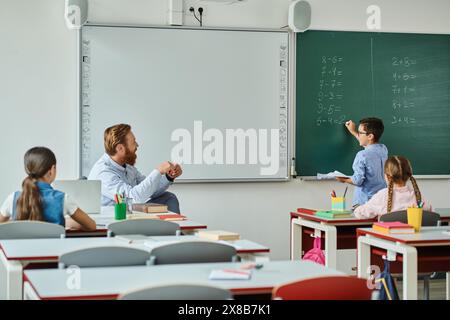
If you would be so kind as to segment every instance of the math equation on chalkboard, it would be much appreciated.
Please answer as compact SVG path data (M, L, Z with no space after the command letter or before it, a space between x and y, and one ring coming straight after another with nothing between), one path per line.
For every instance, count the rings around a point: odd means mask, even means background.
M392 114L390 124L394 126L403 126L415 125L417 122L415 117L411 115L411 111L416 107L417 87L415 81L418 77L412 68L417 64L417 60L407 56L403 57L394 56L391 60L392 68L393 69L392 74L391 93L392 97Z
M316 123L317 126L330 125L339 125L344 123L346 119L345 110L343 102L344 96L344 84L343 77L344 73L343 66L344 58L340 56L324 56L326 55L320 57L321 61L321 65L318 85L318 89L316 103L316 114L317 112Z

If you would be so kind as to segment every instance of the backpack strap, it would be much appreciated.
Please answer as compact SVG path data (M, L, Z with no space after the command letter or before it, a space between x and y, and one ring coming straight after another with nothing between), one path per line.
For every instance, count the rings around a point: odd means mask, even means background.
M314 240L314 248L317 249L321 249L321 237L315 237Z

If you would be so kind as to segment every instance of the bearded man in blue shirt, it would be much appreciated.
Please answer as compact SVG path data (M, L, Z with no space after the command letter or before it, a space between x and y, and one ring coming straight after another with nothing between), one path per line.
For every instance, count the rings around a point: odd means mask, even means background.
M173 193L166 191L176 178L182 174L182 169L180 165L166 161L157 166L148 176L143 175L134 167L137 158L136 151L139 146L129 124L117 124L106 129L104 133L104 139L105 153L94 165L88 177L89 180L101 180L102 188L102 205L107 206L114 205L114 197L117 193L132 199L133 203L151 203L166 204L170 212L180 213L179 203L177 198Z

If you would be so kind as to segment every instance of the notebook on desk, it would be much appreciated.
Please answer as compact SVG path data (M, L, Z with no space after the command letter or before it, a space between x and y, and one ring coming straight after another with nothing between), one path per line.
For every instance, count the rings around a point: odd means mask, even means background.
M210 280L249 280L251 277L252 271L250 270L228 269L215 269L217 270L212 270L209 277Z
M226 240L224 241L239 240L241 236L237 233L227 231L219 230L201 230L197 232L198 237L211 240Z
M353 217L353 215L351 211L316 211L314 215L318 217L330 219L349 218Z

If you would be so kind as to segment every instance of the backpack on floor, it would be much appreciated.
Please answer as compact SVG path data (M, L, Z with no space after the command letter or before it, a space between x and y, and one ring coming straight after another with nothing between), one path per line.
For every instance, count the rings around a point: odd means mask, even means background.
M390 262L386 259L384 259L384 270L378 276L375 281L375 282L380 284L379 296L378 299L381 300L399 300L399 297L395 282L390 272Z
M307 260L315 262L322 265L325 265L325 256L321 248L321 238L317 236L314 240L314 244L312 249L307 252L303 257L303 260Z

